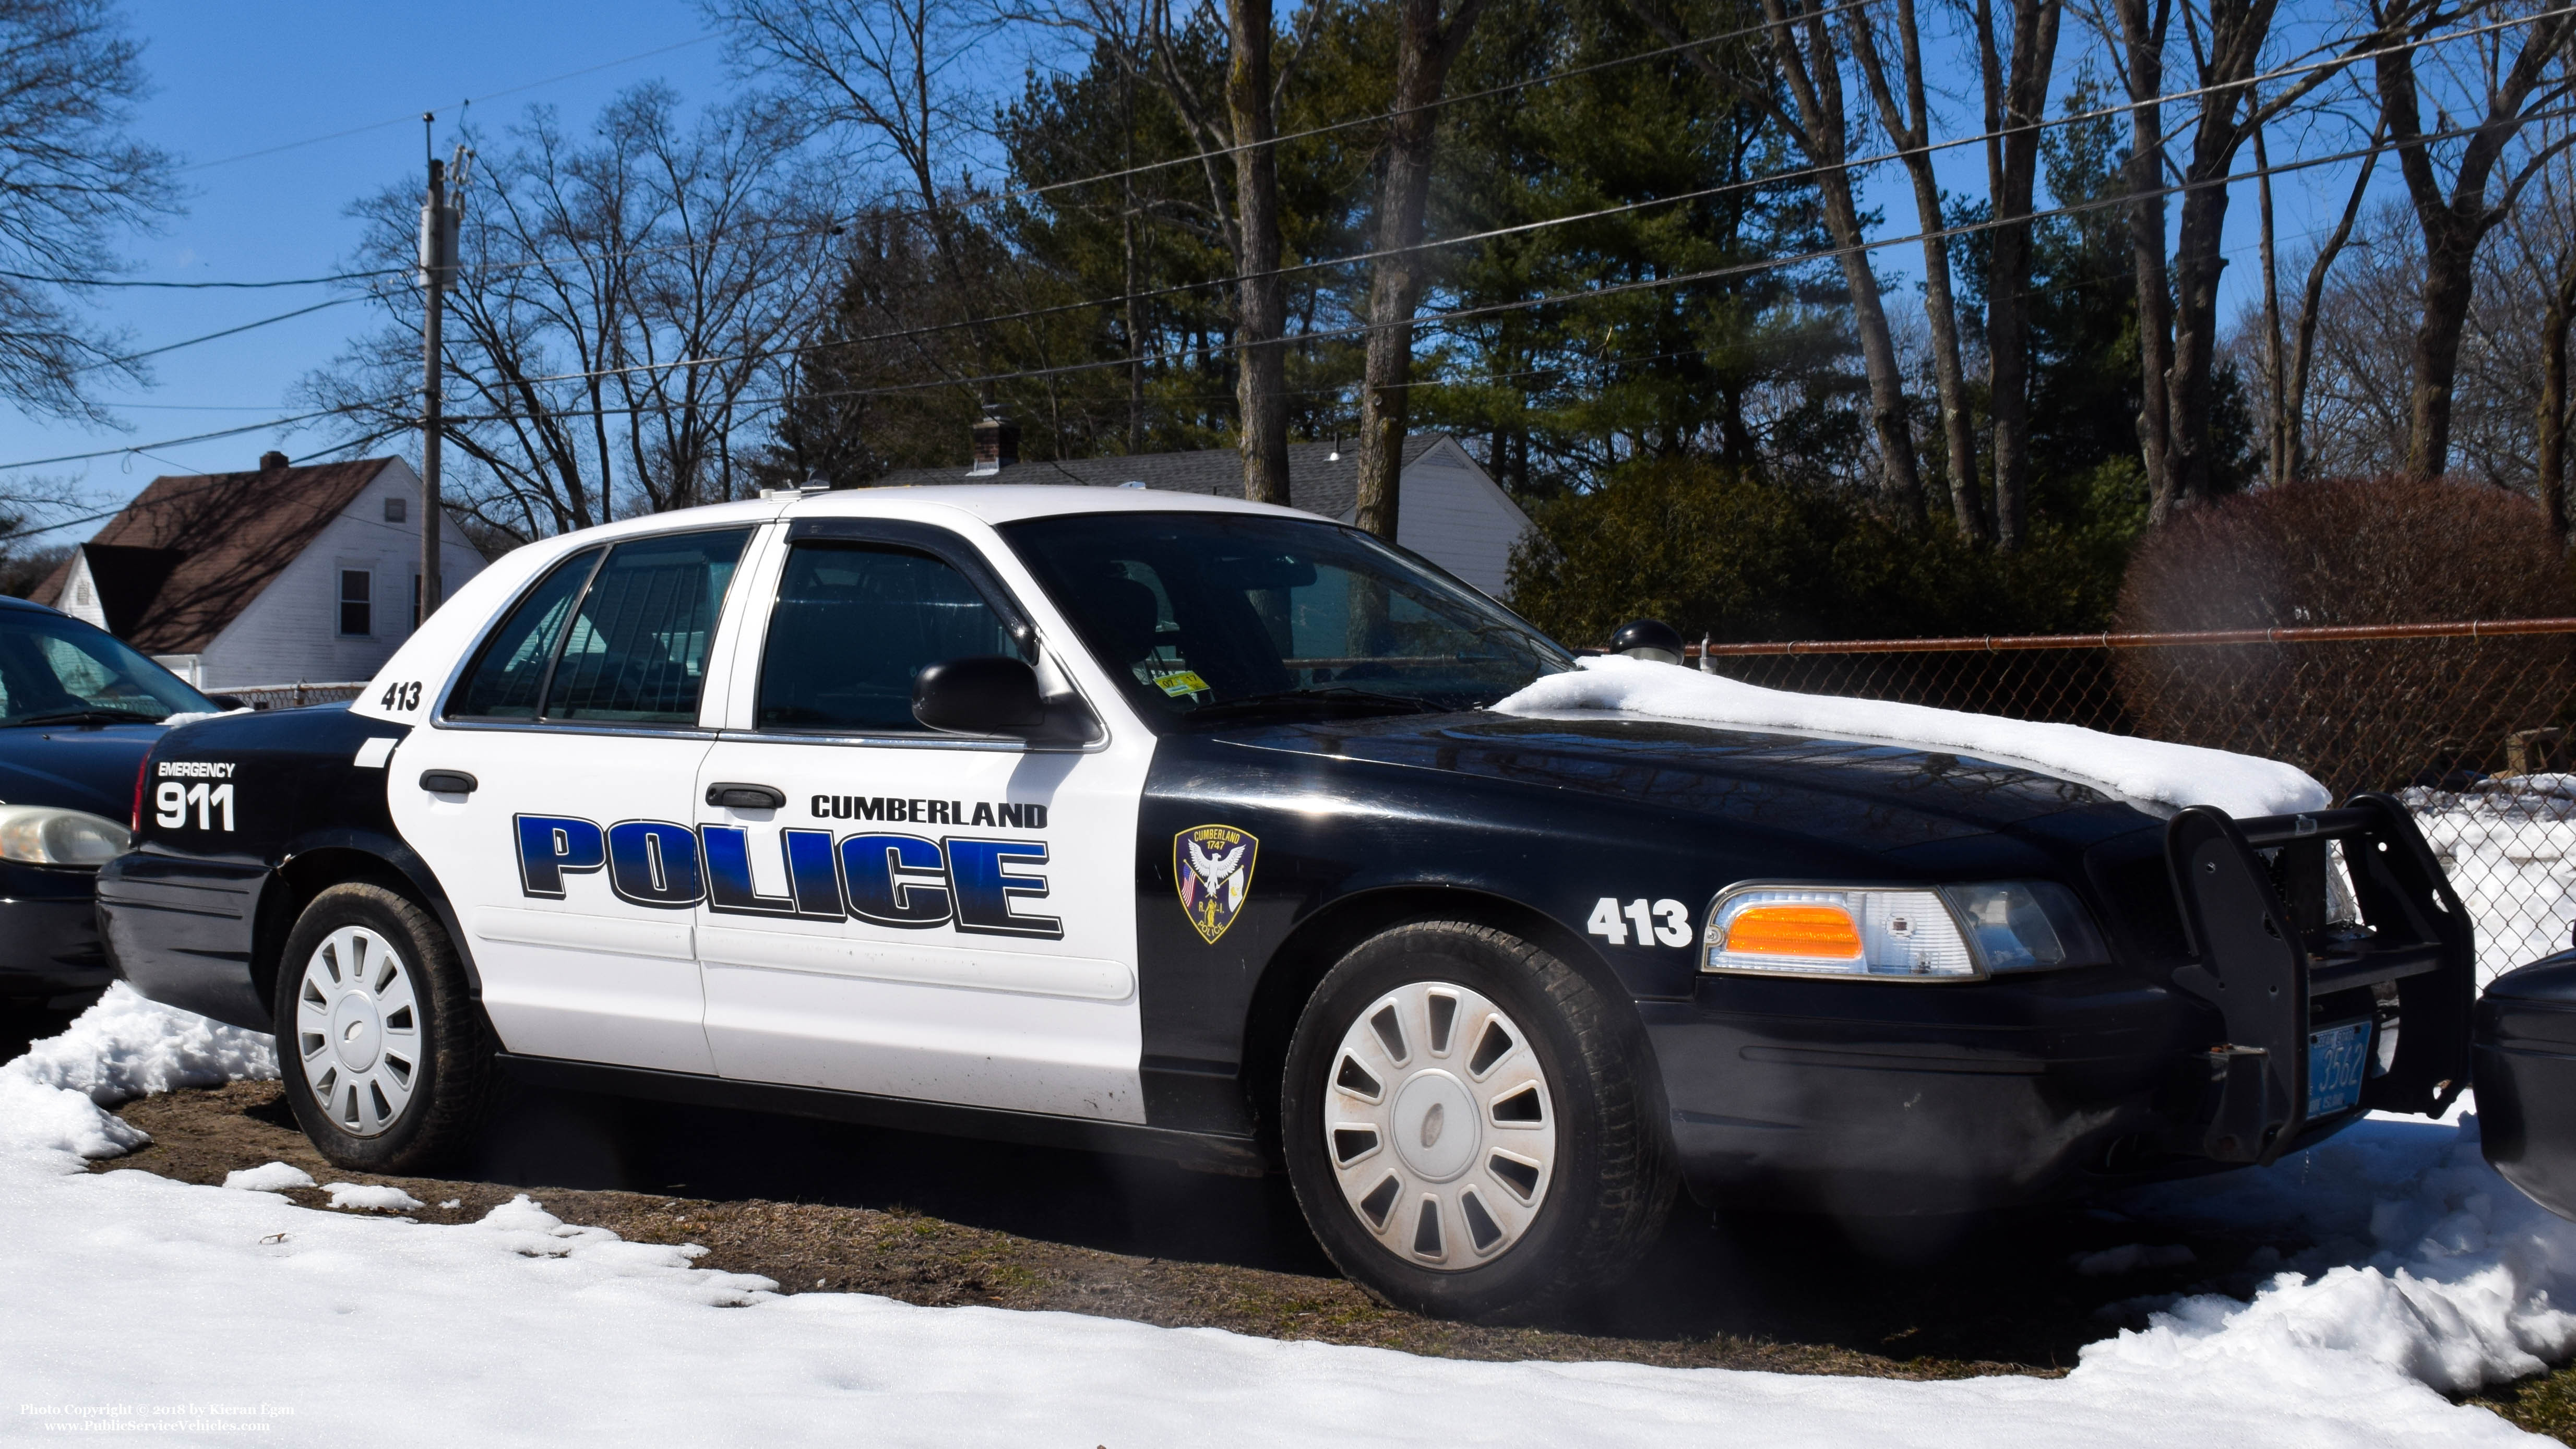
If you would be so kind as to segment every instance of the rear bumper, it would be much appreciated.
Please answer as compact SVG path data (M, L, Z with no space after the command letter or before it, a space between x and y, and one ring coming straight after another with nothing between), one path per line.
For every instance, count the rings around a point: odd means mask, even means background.
M0 862L0 997L51 997L101 989L114 978L102 949L95 920L95 877L91 872L44 868Z
M261 1032L272 1028L272 1011L253 978L254 925L259 894L271 874L264 868L132 852L109 863L99 874L96 912L107 959L117 976L129 981L148 998Z

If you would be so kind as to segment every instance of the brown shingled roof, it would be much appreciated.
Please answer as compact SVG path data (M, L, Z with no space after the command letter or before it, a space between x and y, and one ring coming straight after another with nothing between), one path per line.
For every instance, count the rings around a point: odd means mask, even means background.
M201 652L392 459L378 459L220 474L158 477L84 546L112 631L149 655ZM72 568L68 559L31 594L33 600L55 606Z

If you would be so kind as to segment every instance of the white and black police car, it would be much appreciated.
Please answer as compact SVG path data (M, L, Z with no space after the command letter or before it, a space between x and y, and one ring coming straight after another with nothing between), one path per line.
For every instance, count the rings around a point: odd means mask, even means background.
M159 741L137 779L133 847L100 875L101 924L118 970L152 997L276 1034L292 1108L322 1154L351 1169L420 1172L466 1147L506 1078L1287 1173L1319 1240L1351 1276L1393 1304L1460 1317L1524 1313L1613 1276L1655 1232L1674 1197L1863 1214L1975 1211L2279 1156L2377 1109L2436 1112L2466 1083L2471 974L2466 916L2404 812L2379 796L2313 815L2236 820L2203 808L2160 819L2069 781L1951 754L1624 717L1526 718L1486 708L1574 658L1478 591L1353 529L1283 509L1141 491L1022 485L784 495L627 521L521 547L459 592L352 705L202 721Z

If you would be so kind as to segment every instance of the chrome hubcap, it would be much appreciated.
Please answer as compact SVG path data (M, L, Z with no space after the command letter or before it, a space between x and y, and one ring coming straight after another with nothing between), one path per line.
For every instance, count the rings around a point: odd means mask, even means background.
M1525 1034L1500 1008L1468 987L1426 981L1400 987L1371 1004L1345 1034L1336 1055L1324 1114L1325 1147L1345 1199L1366 1230L1390 1253L1423 1267L1451 1271L1479 1266L1506 1251L1527 1231L1545 1200L1557 1151L1558 1131L1548 1084Z
M380 1135L399 1119L414 1091L422 1039L413 980L405 963L385 937L365 927L348 926L330 934L306 963L297 995L296 1028L298 1050L308 1088L317 1104L341 1129L359 1138Z

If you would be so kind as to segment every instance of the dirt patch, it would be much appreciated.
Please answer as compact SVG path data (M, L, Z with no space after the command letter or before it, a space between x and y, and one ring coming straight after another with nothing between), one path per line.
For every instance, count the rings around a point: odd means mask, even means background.
M1156 1163L563 1094L530 1094L516 1106L469 1177L379 1178L330 1168L297 1130L275 1083L238 1083L141 1099L119 1111L155 1141L98 1169L136 1168L179 1180L218 1185L229 1171L284 1160L323 1181L391 1182L429 1205L409 1216L436 1223L470 1222L524 1190L563 1220L605 1227L630 1240L706 1246L702 1266L763 1275L788 1292L856 1290L921 1304L1056 1310L1476 1359L1596 1360L1916 1378L2063 1372L2078 1351L2174 1292L2253 1286L2242 1261L2264 1243L2183 1235L2085 1209L1960 1225L1909 1240L1862 1240L1819 1220L1680 1212L1636 1278L1540 1326L1485 1327L1426 1320L1379 1305L1334 1274L1305 1230L1284 1181L1209 1177ZM2079 1271L2082 1257L2139 1243L2191 1247L2192 1264L2105 1274ZM298 1203L326 1207L323 1192L295 1190Z

